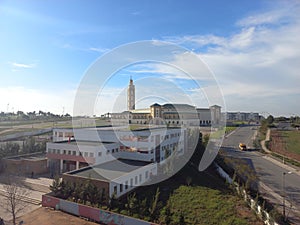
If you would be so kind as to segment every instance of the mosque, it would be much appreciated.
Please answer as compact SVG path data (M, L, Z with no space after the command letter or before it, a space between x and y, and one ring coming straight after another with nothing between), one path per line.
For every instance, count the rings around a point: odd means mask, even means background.
M221 121L221 107L217 105L213 105L208 108L198 108L194 106L187 104L175 104L171 103L161 104L156 103L152 104L149 108L143 109L135 109L135 86L131 77L129 83L127 90L127 111L119 113L112 113L111 116L112 123L115 125L123 125L134 124L145 125L149 124L160 125L165 125L170 127L187 126L218 126Z

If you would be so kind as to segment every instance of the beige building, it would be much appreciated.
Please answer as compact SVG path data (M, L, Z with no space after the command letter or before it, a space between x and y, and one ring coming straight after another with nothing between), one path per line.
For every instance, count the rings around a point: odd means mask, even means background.
M163 125L172 126L218 126L221 121L221 107L217 105L214 105L208 108L197 108L194 106L186 104L173 104L169 103L161 105L157 103L153 104L148 108L144 109L135 109L135 87L131 78L130 81L127 94L127 102L128 110L120 113L111 113L111 120L113 125L117 125L140 124L140 125L145 124Z

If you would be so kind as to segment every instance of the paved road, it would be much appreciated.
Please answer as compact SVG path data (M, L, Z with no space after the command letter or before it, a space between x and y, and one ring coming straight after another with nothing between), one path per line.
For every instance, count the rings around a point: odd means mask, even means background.
M285 176L285 187L287 198L287 205L292 202L293 208L291 212L293 216L299 214L296 217L300 218L300 174L295 170L292 171L292 174L283 175L284 171L286 174L291 169L271 158L262 154L259 152L252 150L245 152L240 151L238 148L238 144L241 142L245 143L248 147L252 147L253 138L256 132L255 127L251 126L244 126L246 127L241 127L232 133L226 138L225 138L222 146L229 156L236 158L241 158L247 161L249 165L253 167L255 171L259 178L260 182L262 182L262 186L260 186L260 191L266 194L270 197L282 207L283 185L283 176ZM273 191L275 193L270 193Z

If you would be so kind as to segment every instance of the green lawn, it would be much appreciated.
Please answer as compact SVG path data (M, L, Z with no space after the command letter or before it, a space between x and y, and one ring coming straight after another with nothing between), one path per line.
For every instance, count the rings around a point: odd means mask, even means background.
M165 181L155 185L137 188L136 194L142 199L149 194L153 196L157 187L160 189L160 199L163 205L158 219L161 224L165 225L167 214L171 221L170 224L175 225L180 224L180 218L184 216L184 224L189 225L197 224L198 225L246 225L260 224L259 220L250 209L246 207L244 201L232 193L232 192L218 176L211 171L200 172L194 167L186 165L183 169L171 178ZM189 185L186 184L189 179Z
M238 225L249 224L245 218L240 218L237 214L237 204L240 204L240 199L233 195L225 194L218 190L205 187L201 186L179 186L170 197L168 202L172 216L172 221L179 221L181 213L184 217L185 224L197 224L214 225L219 224L225 225L230 224L234 225L234 224Z
M210 138L213 138L217 139L221 137L222 135L227 134L231 132L236 129L238 128L235 126L227 126L222 129L214 132L213 132L210 134Z
M282 136L286 144L286 149L291 152L295 153L300 154L300 131L282 131Z

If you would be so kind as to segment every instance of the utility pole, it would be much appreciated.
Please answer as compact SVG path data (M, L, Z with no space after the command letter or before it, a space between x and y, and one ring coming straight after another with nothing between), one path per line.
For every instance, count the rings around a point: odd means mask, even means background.
M285 183L285 175L290 174L292 174L292 172L290 171L286 172L283 172L282 185L283 193L283 197L282 195L283 199L283 217L285 222L287 218L286 217L286 211L285 202L286 198Z

